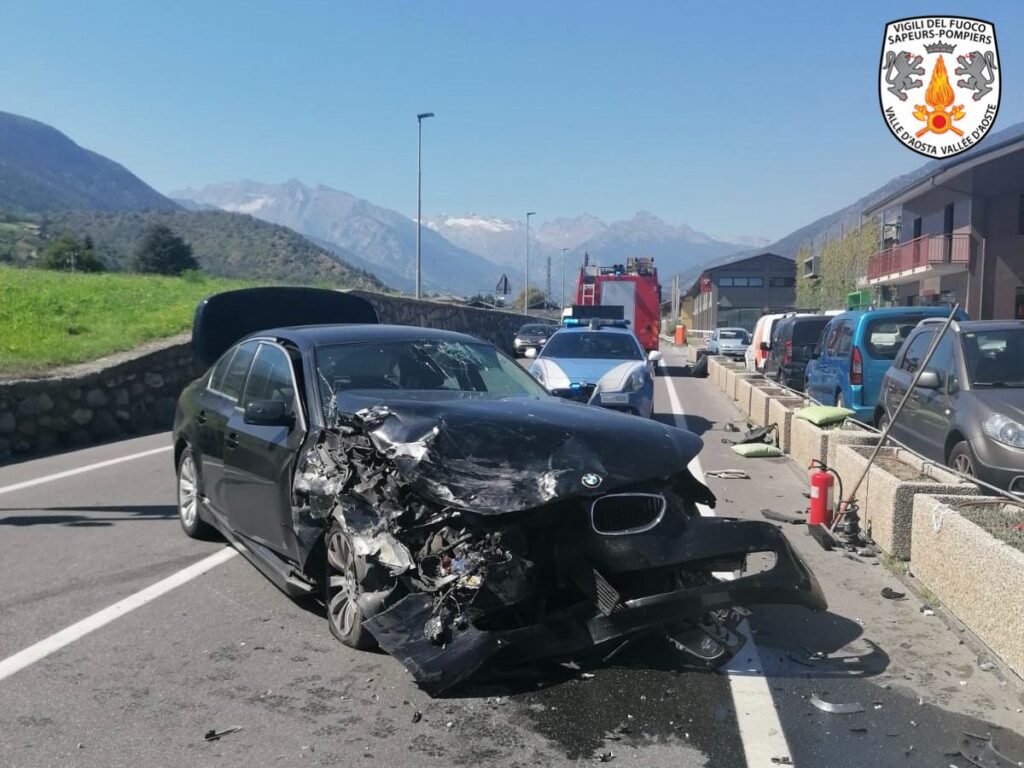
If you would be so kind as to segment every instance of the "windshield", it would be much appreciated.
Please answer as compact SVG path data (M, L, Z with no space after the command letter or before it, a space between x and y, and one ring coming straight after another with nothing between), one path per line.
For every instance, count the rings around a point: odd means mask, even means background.
M334 392L350 390L382 390L455 391L481 393L492 396L537 396L545 394L543 388L517 364L490 345L454 341L412 340L340 344L321 347L316 350L317 367L325 410Z
M977 332L966 332L962 334L963 351L969 379L973 387L1006 387L1019 388L1024 387L1024 328L1016 328Z
M540 335L552 333L557 328L556 326L542 325L525 325L520 328L519 335Z
M724 329L719 331L719 338L722 340L738 340L743 342L747 342L747 333L745 330L737 329Z
M545 357L575 359L599 359L642 360L643 356L638 343L631 334L599 331L587 331L583 332L560 332L550 337L540 356Z

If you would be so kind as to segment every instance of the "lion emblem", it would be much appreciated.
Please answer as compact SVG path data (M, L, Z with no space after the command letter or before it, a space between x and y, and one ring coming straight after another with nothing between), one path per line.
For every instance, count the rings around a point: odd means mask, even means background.
M882 68L886 71L885 80L890 86L887 90L902 101L906 101L908 97L906 91L923 86L923 81L913 76L925 74L925 69L920 65L924 58L919 55L913 55L906 51L902 51L898 54L889 50Z
M993 51L984 52L974 51L964 56L957 56L957 62L961 65L954 69L954 74L967 76L957 82L958 86L975 91L972 99L979 101L993 90L991 86L995 79L995 72L996 68Z

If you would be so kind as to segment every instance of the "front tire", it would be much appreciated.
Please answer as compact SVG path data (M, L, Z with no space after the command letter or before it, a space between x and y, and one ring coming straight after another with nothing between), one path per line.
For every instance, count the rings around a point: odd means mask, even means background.
M975 461L967 441L960 441L954 445L950 453L946 464L955 470L971 477L977 477Z
M182 452L179 458L177 470L177 496L179 520L186 535L196 539L211 539L214 534L213 528L203 520L201 515L202 497L200 490L198 467L191 447L186 447Z
M366 650L376 647L376 642L371 633L361 625L365 618L359 599L365 575L361 577L350 535L334 521L326 534L326 570L324 584L328 623L331 633L345 645L358 650Z

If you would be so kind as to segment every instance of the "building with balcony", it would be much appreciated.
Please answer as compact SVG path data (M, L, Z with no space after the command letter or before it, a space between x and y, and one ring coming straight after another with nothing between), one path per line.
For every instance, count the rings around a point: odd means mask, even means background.
M765 313L792 311L795 305L795 288L796 266L793 260L771 253L763 253L706 269L685 294L684 310L692 299L692 329L711 330L720 327L741 327L751 331L758 318Z
M959 302L973 319L1024 318L1024 136L990 145L937 165L936 170L862 212L867 216L879 216L881 223L881 249L869 258L865 284L884 289L892 303L903 305Z

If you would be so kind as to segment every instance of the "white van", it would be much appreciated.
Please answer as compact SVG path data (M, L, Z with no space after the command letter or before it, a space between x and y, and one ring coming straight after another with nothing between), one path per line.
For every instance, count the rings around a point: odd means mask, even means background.
M752 335L752 340L745 354L745 369L752 372L762 372L767 352L761 349L761 343L770 341L772 332L777 322L791 313L765 315L758 319Z

